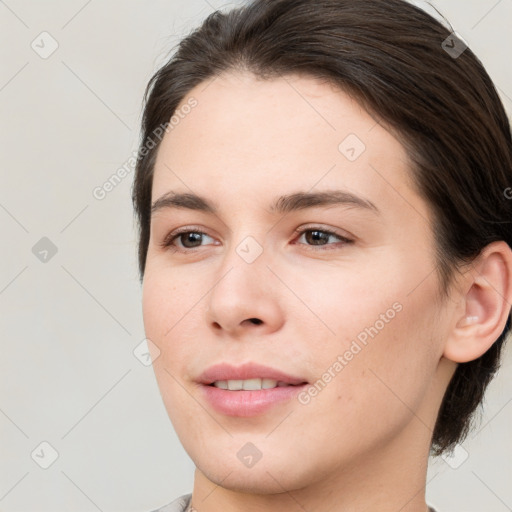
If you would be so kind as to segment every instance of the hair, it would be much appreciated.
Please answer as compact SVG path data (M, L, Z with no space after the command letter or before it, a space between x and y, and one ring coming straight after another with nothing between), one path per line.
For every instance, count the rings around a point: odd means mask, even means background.
M327 81L353 97L370 113L392 130L404 146L410 159L411 175L414 184L431 209L441 295L446 294L455 272L475 259L489 243L502 240L512 247L512 203L505 192L512 183L512 141L509 121L492 81L479 60L468 47L459 55L449 53L443 43L450 35L450 31L426 12L402 0L255 0L225 13L216 10L178 44L173 55L150 79L145 92L141 139L132 192L132 197L138 222L138 253L140 278L143 279L149 240L153 170L159 145L151 139L159 126L165 126L187 94L198 84L227 72L249 71L261 79L270 79L285 75L299 74ZM458 365L444 395L431 440L431 455L438 456L463 441L473 426L474 413L483 400L485 389L499 368L502 347L511 327L510 313L504 330L492 346L478 359ZM457 38L459 49L465 48Z

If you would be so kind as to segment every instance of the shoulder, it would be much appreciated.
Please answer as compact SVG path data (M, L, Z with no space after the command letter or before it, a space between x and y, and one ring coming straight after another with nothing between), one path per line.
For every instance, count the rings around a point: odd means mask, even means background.
M191 500L191 493L183 495L176 499L172 502L162 507L150 512L185 512L189 505Z

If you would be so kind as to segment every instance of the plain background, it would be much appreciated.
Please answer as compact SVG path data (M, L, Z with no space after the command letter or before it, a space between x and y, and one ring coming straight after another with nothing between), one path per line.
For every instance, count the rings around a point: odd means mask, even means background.
M228 6L218 0L118 1L84 0L35 2L9 0L0 3L0 127L1 153L0 226L3 241L0 271L0 376L0 511L148 511L192 490L194 466L177 439L162 402L151 367L145 365L133 354L144 350L140 287L136 264L136 240L130 198L133 170L127 163L137 147L143 88L177 41L215 9ZM481 422L453 459L433 461L428 474L427 500L442 512L504 512L512 510L512 353L508 348L501 371L489 389ZM437 0L435 4L481 59L499 89L508 112L512 111L511 25L512 0ZM93 191L125 164L129 175L102 200L95 199ZM54 44L59 47L47 57Z

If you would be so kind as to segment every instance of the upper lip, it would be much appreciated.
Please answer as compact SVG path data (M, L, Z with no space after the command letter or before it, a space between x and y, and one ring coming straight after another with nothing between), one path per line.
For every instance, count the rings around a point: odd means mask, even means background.
M256 363L250 362L237 367L227 363L222 363L214 365L206 369L200 376L198 380L201 384L209 385L216 381L239 380L244 380L256 378L264 378L279 381L293 385L301 384L308 382L303 378L297 377L287 374L280 370Z

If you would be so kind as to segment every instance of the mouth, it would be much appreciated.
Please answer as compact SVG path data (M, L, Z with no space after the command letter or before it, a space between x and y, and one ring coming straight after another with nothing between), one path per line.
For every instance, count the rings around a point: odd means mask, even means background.
M225 390L234 391L251 391L267 389L273 389L277 387L292 387L307 384L306 380L298 384L290 384L292 383L266 378L254 378L242 380L238 379L232 380L218 380L207 385Z
M306 379L290 375L280 370L255 363L247 363L238 367L224 363L212 366L201 375L198 381L202 385L203 397L218 413L228 416L243 417L248 417L260 415L280 405L285 406L294 397L309 384Z

